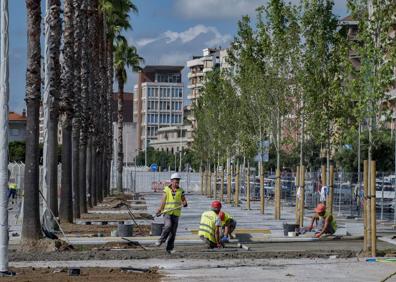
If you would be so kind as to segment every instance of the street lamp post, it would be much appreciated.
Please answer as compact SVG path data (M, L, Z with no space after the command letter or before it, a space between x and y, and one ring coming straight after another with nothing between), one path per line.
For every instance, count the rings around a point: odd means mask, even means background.
M180 126L180 134L179 138L180 142L180 148L179 152L180 156L178 157L180 157L179 164L179 170L181 173L182 167L182 149L183 151L182 146L182 126Z

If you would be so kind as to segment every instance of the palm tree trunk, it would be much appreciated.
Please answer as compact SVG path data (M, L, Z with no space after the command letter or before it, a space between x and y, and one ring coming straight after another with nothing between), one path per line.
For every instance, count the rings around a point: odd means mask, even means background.
M41 12L40 1L30 0L26 0L27 16L27 35L28 39L27 58L26 85L26 98L27 114L26 137L25 171L24 184L24 197L23 214L22 237L23 240L36 240L40 239L41 235L39 204L39 121L40 99L41 77L41 47L40 43L41 25Z
M111 192L111 164L113 153L114 148L113 147L113 113L112 109L113 93L113 79L114 75L113 62L113 38L107 40L107 71L108 87L107 94L108 112L107 119L108 125L109 131L108 129L107 144L108 151L107 160L107 176L106 189L109 196Z
M123 185L122 180L123 174L122 176L123 170L123 113L124 87L124 83L121 71L117 71L118 91L118 122L117 151L118 149L117 155L118 157L117 162L118 160L117 167L117 190L119 193L123 193Z
M82 36L81 41L81 91L80 108L81 112L80 116L81 128L80 132L79 151L79 174L80 206L80 213L87 213L87 166L87 160L90 160L87 157L88 129L88 124L89 116L88 109L89 87L89 55L88 51L89 45L89 38L86 36ZM83 13L82 22L81 24L82 34L88 34L88 21L87 4L84 0L81 7Z
M60 61L59 61L62 30L62 25L60 16L61 2L60 0L48 0L46 24L46 37L48 38L48 42L46 42L46 63L45 76L46 74L44 101L44 111L47 111L48 118L46 126L48 139L44 141L44 147L48 147L45 151L47 152L46 160L46 166L43 170L47 170L48 187L47 188L47 199L49 208L56 218L58 215L58 133L58 123L59 115L58 110L60 86L61 70Z
M73 0L74 12L74 22L73 20L74 28L74 102L74 115L72 123L73 124L72 135L72 180L73 202L73 212L74 218L80 218L80 199L79 176L79 145L81 121L80 122L81 110L81 63L82 36L81 5L81 0Z
M93 207L92 190L92 179L91 175L92 171L92 138L91 136L88 140L88 144L86 152L86 176L86 189L89 194L88 204L91 209Z
M64 63L62 77L62 90L61 101L62 123L62 162L61 197L59 217L61 222L73 222L72 181L72 117L73 119L72 111L73 87L74 71L73 67L74 57L73 10L72 0L64 0L64 7Z
M0 179L1 186L0 198L2 203L7 203L8 197L7 198L8 190L8 162L9 158L8 149L8 134L9 132L8 119L9 86L9 24L8 20L9 16L8 7L8 0L0 0L1 20L0 28L1 26L0 47L1 52L0 59L0 105L2 110L0 117L1 132L0 139L0 159L1 157L0 166L0 170L1 174ZM7 205L3 204L0 210L1 227L0 234L0 272L8 272L8 212Z
M91 191L92 205L95 206L97 205L97 189L96 185L97 185L96 181L97 167L96 152L96 148L94 138L92 142L91 153Z

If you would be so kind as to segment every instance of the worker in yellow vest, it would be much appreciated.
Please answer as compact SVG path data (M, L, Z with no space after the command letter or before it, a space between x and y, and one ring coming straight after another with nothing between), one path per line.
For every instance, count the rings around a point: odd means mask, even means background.
M312 218L310 226L308 228L309 231L312 231L315 221L317 224L317 232L316 232L314 237L319 238L324 234L328 234L332 235L336 232L337 226L335 219L331 213L326 210L326 206L322 203L319 203L315 209L315 214Z
M204 212L201 216L200 224L199 228L198 235L202 241L206 244L208 248L212 249L218 247L218 248L222 247L220 240L220 235L221 221L218 215L220 211L222 206L220 201L215 200L211 204L211 210Z
M236 222L230 214L226 212L220 210L219 217L221 221L222 233L221 243L227 243L229 242L229 238L236 227Z
M8 202L11 197L12 199L12 203L13 205L15 198L16 200L17 192L17 184L15 183L15 179L10 179L11 173L9 169L8 172Z
M163 191L163 195L160 206L157 211L157 215L164 214L164 227L160 238L155 245L159 247L166 241L167 241L166 251L170 254L172 254L175 252L174 247L174 243L176 235L178 225L178 221L181 214L181 210L182 206L187 208L187 202L184 191L181 187L179 187L181 177L178 172L171 175L171 183L169 186L165 186Z

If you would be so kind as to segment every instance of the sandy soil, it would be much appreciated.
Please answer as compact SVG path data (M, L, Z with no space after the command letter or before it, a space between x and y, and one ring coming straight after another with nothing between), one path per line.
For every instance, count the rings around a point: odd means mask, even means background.
M117 225L93 225L73 224L61 224L62 228L65 234L71 234L81 236L87 236L89 237L101 235L102 236L110 236L112 231L117 229ZM149 236L150 231L152 226L146 225L140 225L139 224L140 228L135 225L133 227L133 236Z
M340 258L347 258L359 256L363 245L362 241L357 240L355 241L336 241L300 243L281 243L249 244L250 250L248 251L238 248L234 245L228 245L226 249L207 250L203 245L186 246L188 245L177 245L175 248L177 252L171 255L172 258L199 259L239 259L248 258L252 259L257 258L327 258L334 255ZM33 252L22 252L15 250L9 250L10 261L65 260L91 260L95 259L102 260L118 259L122 260L135 259L162 258L166 259L170 257L165 251L164 246L159 248L152 246L145 246L146 250L140 248L136 248L128 250L119 250L115 251L109 250L99 250L100 246L77 246L74 251L62 252L55 252L40 254ZM383 256L387 254L396 253L396 246L382 242L378 242L378 255Z
M12 271L16 272L16 277L0 278L1 281L36 282L71 281L110 281L114 282L133 281L160 281L161 275L157 273L157 270L153 269L146 272L127 272L117 268L80 268L80 276L74 276L72 277L68 275L68 269L34 268L13 268Z
M80 218L86 220L109 220L107 221L116 220L131 220L131 218L127 213L117 214L109 214L103 213L99 214L93 213L88 213L86 214L82 214ZM149 214L144 212L140 212L142 213L132 213L135 217L135 219L153 219L152 215Z

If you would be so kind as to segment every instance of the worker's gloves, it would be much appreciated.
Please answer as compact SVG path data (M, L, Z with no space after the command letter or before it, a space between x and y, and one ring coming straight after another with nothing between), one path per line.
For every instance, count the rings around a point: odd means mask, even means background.
M220 241L222 242L220 243L229 243L229 238L227 236L223 236Z

